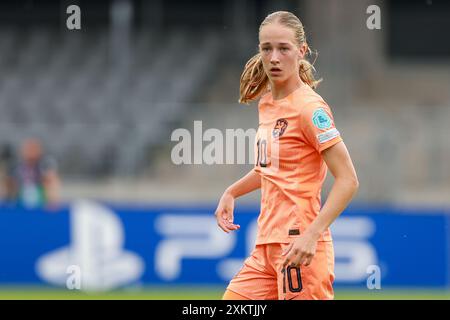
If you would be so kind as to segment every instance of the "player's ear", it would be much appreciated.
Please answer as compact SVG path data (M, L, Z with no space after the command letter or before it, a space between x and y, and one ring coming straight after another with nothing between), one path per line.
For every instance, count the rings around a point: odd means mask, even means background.
M308 49L307 45L306 43L302 43L299 47L298 50L298 58L300 59L304 59L305 56Z

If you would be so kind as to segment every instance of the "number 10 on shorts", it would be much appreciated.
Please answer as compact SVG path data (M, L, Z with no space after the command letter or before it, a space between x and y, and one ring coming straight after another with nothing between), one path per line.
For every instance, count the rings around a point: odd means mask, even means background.
M281 271L283 275L283 293L285 296L285 300L287 291L286 286L286 282L287 282L289 290L292 293L297 293L301 292L302 288L302 284L300 268L298 267L288 266L287 268L283 268Z

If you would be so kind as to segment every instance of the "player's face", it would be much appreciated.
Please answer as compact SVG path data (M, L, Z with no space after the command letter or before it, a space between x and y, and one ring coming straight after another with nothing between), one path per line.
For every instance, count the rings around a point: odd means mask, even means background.
M298 75L299 65L299 61L304 55L305 50L304 45L298 46L296 43L294 30L276 23L274 23L263 26L260 31L259 38L260 43L259 48L262 59L264 69L269 78L272 83L284 82L290 78Z
M22 147L22 157L25 162L33 163L34 162L38 161L41 155L42 151L40 143L36 140L31 139L26 141L25 141Z

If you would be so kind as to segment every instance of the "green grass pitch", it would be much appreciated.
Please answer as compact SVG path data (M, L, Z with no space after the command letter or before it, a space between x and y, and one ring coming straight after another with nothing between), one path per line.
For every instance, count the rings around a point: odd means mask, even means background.
M0 300L97 300L217 300L221 299L224 288L220 287L149 287L136 289L116 290L104 293L88 293L77 290L69 290L49 288L21 287L0 287ZM420 289L382 289L378 290L369 290L335 289L335 300L450 300L450 290Z

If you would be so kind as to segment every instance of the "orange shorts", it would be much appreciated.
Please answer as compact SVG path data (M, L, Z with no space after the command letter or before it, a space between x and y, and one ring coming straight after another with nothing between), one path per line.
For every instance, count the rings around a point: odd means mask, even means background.
M227 290L231 291L251 300L277 300L334 299L334 294L332 285L334 280L334 256L333 243L330 241L318 241L316 252L310 265L306 267L303 266L299 268L289 267L282 271L282 267L285 257L280 254L287 248L289 244L276 243L257 245L250 256L246 259L242 268L229 283Z

